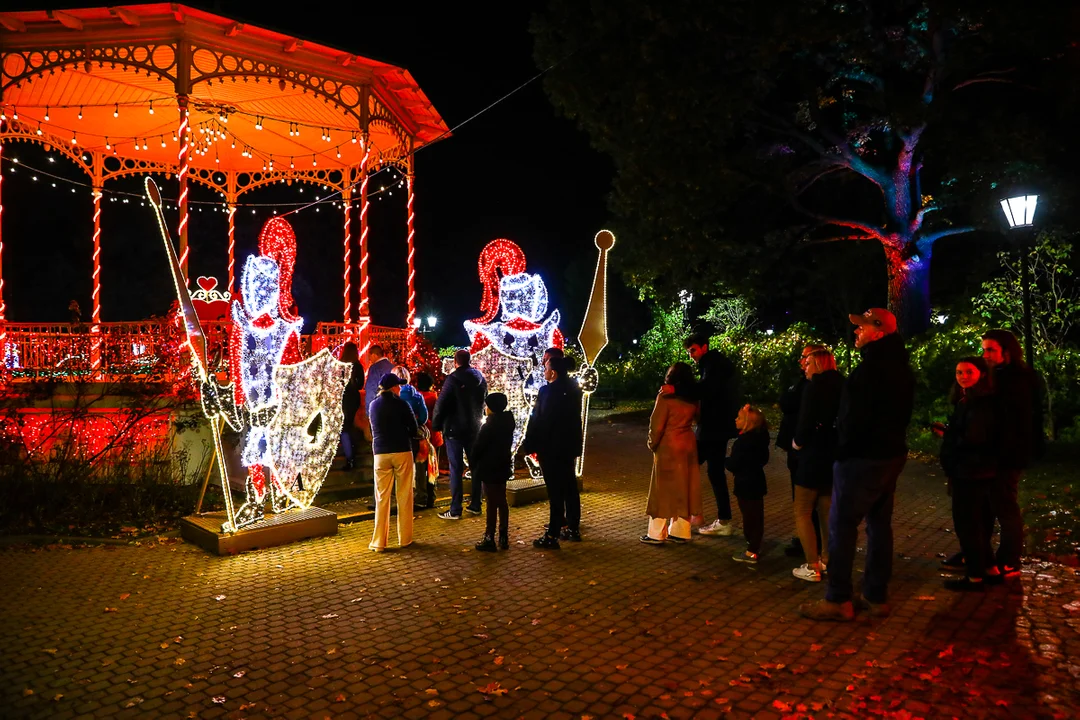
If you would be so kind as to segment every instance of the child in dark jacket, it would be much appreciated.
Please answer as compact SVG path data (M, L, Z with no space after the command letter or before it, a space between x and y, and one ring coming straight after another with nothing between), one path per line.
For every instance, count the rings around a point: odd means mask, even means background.
M740 433L733 443L730 456L726 459L725 468L734 475L734 491L743 520L743 530L748 546L744 553L734 555L733 559L739 562L757 563L764 530L764 497L767 493L764 466L768 463L770 441L767 423L761 410L747 404L738 413L735 424Z
M481 427L470 456L470 467L472 476L480 481L487 501L486 532L483 539L475 545L478 551L493 552L499 549L508 550L508 507L506 495L506 485L513 473L513 458L511 453L515 423L512 412L506 410L508 399L504 393L492 393L486 396L485 420ZM495 541L496 517L498 517L499 533L498 546Z

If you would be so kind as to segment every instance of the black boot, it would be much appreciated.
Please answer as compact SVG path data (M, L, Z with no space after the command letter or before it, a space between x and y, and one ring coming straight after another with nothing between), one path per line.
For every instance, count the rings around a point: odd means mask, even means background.
M496 552L498 548L492 536L487 534L485 534L482 540L475 545L476 550L482 552Z
M508 533L504 532L499 534L498 546L500 550L508 550L509 546Z

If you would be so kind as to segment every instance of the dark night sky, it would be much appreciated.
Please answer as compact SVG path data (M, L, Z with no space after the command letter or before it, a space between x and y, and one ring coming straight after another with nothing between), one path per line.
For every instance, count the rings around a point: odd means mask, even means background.
M544 275L555 306L563 310L563 332L576 337L597 253L591 239L607 218L605 200L612 174L610 162L589 148L587 138L570 121L557 117L537 80L456 131L454 136L421 150L417 156L417 199L418 289L421 314L437 313L443 326L437 340L444 344L467 342L460 321L477 314L481 289L475 272L478 253L489 240L506 236L523 246L530 271ZM357 20L342 22L329 12L303 13L296 6L284 16L269 2L190 3L203 9L408 68L451 128L536 75L528 19L539 2L501 3L496 12L477 4L452 4L431 11L405 2L392 11L375 4L365 6ZM22 174L5 172L3 195L5 293L11 321L65 321L67 302L76 297L89 316L91 212L88 190L53 189ZM132 320L163 312L172 293L150 210L131 203L103 203L103 320ZM302 314L310 321L340 319L340 263L340 211L294 216L300 247L294 291ZM372 204L372 312L376 323L401 326L405 310L405 222L403 191ZM209 212L192 215L192 275L209 274L225 278L226 219L223 213ZM238 257L253 252L259 227L270 212L238 211ZM294 202L313 197L311 185L301 195L295 187L257 191L241 199L251 202ZM5 168L13 157L63 173L63 162L48 166L43 151L23 144L4 147ZM197 190L193 199L210 199L209 191ZM138 191L134 183L113 188ZM65 175L86 182L75 170Z

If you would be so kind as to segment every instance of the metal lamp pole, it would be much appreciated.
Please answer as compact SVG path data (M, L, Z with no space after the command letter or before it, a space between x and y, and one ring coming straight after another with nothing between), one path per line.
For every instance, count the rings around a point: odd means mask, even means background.
M1001 200L1001 206L1011 229L1022 229L1022 239L1020 251L1021 261L1021 277L1024 326L1025 359L1030 368L1034 365L1034 348L1032 336L1032 322L1030 290L1030 272L1028 264L1028 252L1032 246L1035 233L1033 225L1033 221L1038 199L1038 195L1026 195Z

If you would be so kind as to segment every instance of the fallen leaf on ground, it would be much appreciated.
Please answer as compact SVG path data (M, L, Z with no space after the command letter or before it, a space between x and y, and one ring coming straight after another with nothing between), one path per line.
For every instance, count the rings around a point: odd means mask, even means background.
M810 650L811 652L815 652L820 651L823 647L823 645L819 644L811 644L810 646Z
M494 664L498 665L502 665L504 661L504 657L502 656L498 656L494 658Z
M213 596L213 599L217 601L221 601L225 599L226 599L226 595L223 594L219 595Z
M432 699L426 704L430 707L434 708L439 707L442 703L441 701L436 699Z
M31 696L35 693L34 692L33 690L29 688L25 688L21 694L25 697Z
M936 600L936 596L929 596L923 595L925 596L917 596L916 595L915 600L924 601L932 601Z
M938 654L938 658L944 658L953 655L953 645L949 645L943 650Z
M338 614L334 613L329 613L321 616L322 619L329 619L338 618L339 616Z
M130 593L123 593L118 597L121 601L125 600L130 597Z
M117 608L114 608L106 607L104 611L106 613L113 613L117 612Z
M501 686L499 682L492 682L486 686L478 688L478 692L484 695L493 695L497 696L506 695L509 691Z
M438 695L439 691L435 688L429 688L425 690L425 693L431 695Z
M134 707L142 703L145 700L141 697L135 697L130 700L125 704L125 708L129 708Z
M214 696L212 699L213 703L221 705L225 704L226 700L225 696Z
M159 647L162 649L166 649L170 646L168 641L164 641L160 643Z
M55 702L60 700L65 696L61 693L58 693L51 699Z
M772 707L781 712L786 713L790 712L792 709L792 705L777 699L772 702Z
M597 585L597 581L593 580L588 581L588 585L593 586Z
M233 673L233 677L236 678L241 678L246 674L246 670L241 669Z
M174 660L174 665L179 666L180 666L184 665L186 661L183 657L179 657Z
M616 669L620 670L624 670L628 668L628 664L622 664L620 665L615 665Z
M58 648L47 648L43 650L45 651L43 652L54 655L58 652Z
M341 703L346 702L347 696L343 693L338 693L334 698L334 702Z

